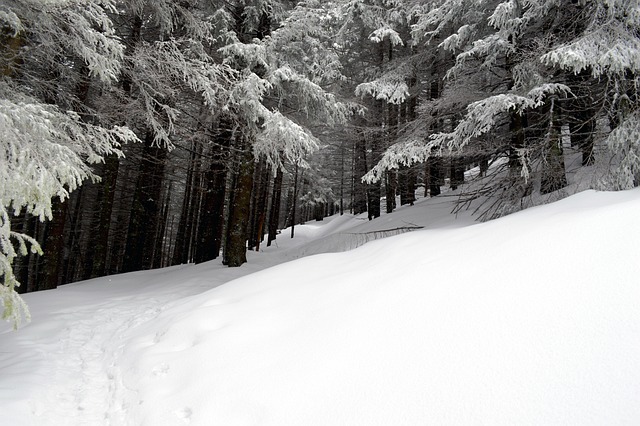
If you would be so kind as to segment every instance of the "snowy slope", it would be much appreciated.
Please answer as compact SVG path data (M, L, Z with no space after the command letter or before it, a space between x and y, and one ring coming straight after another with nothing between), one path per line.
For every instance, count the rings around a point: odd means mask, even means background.
M0 424L13 425L416 425L430 424L545 425L640 425L640 265L637 260L637 243L640 239L640 190L618 193L585 192L553 204L535 208L491 222L471 225L468 216L453 221L448 204L438 199L422 201L371 222L355 217L337 217L297 228L294 241L281 234L277 244L251 256L249 265L234 269L223 268L215 262L105 278L26 296L35 320L20 331L0 333ZM426 229L372 242L349 252L322 254L281 264L303 253L343 250L344 235L398 227L410 222Z

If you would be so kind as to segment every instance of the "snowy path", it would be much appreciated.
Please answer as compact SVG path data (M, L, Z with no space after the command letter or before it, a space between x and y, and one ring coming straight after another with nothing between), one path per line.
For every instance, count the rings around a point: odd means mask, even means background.
M22 327L18 333L10 332L6 324L1 324L3 347L0 351L0 364L9 366L0 372L0 406L8 408L9 418L3 417L2 424L13 426L26 425L51 426L108 425L119 426L128 424L127 401L135 400L123 383L119 363L122 357L127 338L132 330L155 319L162 311L182 298L197 294L230 280L262 269L266 264L257 263L251 266L230 269L214 264L197 267L179 267L145 273L143 283L138 273L113 276L107 286L103 281L64 286L56 290L27 295L27 301L34 315L33 322ZM177 293L172 275L183 282ZM35 392L27 393L22 390L31 387ZM209 274L202 274L207 269L211 270Z
M29 379L39 383L36 394L28 396L27 404L21 408L29 410L27 418L13 419L7 424L16 425L21 423L43 425L121 425L126 423L125 389L117 365L123 349L127 333L131 329L155 318L170 301L170 294L163 297L119 297L96 304L89 303L66 310L49 313L44 323L39 320L11 337L17 340L15 350L24 348L25 352L15 354L16 359L24 358L15 367L22 367L26 363L30 369ZM34 342L38 344L38 353L27 353L27 347ZM87 292L88 299L92 296L93 292Z
M33 410L34 415L42 419L41 425L58 425L60 420L66 418L68 424L85 424L89 425L106 424L121 425L125 423L126 411L124 404L126 389L123 388L117 364L124 346L123 339L129 329L153 319L161 312L164 303L155 298L133 298L129 300L116 300L61 315L61 319L71 324L63 329L58 346L47 354L47 362L43 376L51 378L42 389L42 394L33 398L34 403ZM51 407L55 407L56 413L45 412Z

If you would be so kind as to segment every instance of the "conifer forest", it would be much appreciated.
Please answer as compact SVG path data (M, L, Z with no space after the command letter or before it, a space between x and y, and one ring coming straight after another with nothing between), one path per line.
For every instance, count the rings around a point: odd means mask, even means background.
M39 291L90 278L218 259L231 268L245 264L248 253L293 236L296 225L336 214L366 212L370 220L424 196L441 198L448 189L462 188L455 209L472 208L478 220L489 220L529 207L541 199L559 199L576 191L568 183L567 174L580 174L589 189L625 190L640 185L640 0L3 0L0 4L0 298L5 319L19 318L24 306L19 293Z

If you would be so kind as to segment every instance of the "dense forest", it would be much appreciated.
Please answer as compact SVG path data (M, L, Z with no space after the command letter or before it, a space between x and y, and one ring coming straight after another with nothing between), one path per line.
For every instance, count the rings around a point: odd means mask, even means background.
M370 220L402 204L413 204L418 190L426 196L440 196L443 188L465 186L458 201L461 209L474 203L479 219L490 219L525 207L532 194L567 195L567 155L581 156L572 167L589 170L592 188L615 190L636 187L640 178L640 0L352 0L320 1L252 0L5 0L0 7L0 292L5 318L18 320L24 304L17 293L49 289L75 281L119 273L222 258L224 264L234 268L246 262L246 252L273 243L281 229L336 213L367 213ZM465 171L476 167L475 182L465 182Z

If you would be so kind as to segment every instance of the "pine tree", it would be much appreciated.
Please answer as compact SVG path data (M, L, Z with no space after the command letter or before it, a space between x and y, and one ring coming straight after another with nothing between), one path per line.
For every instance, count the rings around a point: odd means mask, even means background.
M88 112L76 101L78 73L68 65L78 61L84 62L89 75L107 86L114 81L120 69L123 49L120 43L113 36L114 30L106 13L116 8L113 2L88 2L81 7L74 3L59 5L27 1L21 2L10 1L0 9L1 39L0 57L2 73L0 84L0 139L6 156L0 169L0 274L3 279L0 295L4 309L3 317L11 320L17 325L24 305L15 293L17 282L12 270L13 261L18 254L27 255L27 243L35 253L41 250L34 239L11 230L10 213L19 214L22 210L40 219L53 219L55 198L62 202L87 179L96 178L88 164L101 161L104 155L120 154L119 145L124 142L138 140L128 128L103 126L99 122L87 120Z

